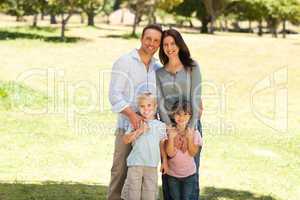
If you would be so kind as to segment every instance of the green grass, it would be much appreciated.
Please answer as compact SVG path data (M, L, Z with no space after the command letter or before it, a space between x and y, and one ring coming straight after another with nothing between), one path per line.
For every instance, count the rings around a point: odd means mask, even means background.
M0 24L0 39L0 180L0 200L39 199L105 199L106 189L109 182L114 142L114 129L116 117L110 110L108 94L109 73L104 75L102 80L101 70L110 70L113 62L121 55L139 46L139 40L127 37L130 33L131 27L101 24L96 27L88 27L79 24L73 17L66 35L80 39L72 43L49 42L44 38L59 36L59 28L43 25L37 29L30 28L26 23L18 26L12 21ZM203 118L205 141L201 161L201 199L216 200L298 200L300 196L300 134L299 80L300 72L300 39L299 35L292 35L285 39L274 39L268 35L261 38L251 34L217 33L213 36L196 34L194 30L183 29L183 36L189 47L193 56L200 64L204 82L203 95L205 109ZM253 114L250 102L251 91L258 82L283 67L288 67L288 84L280 87L288 87L288 131L280 132L265 125ZM266 116L272 117L274 104L273 92L271 88L258 96L255 102L255 107ZM226 109L222 109L220 102L222 87L228 85L227 93ZM47 75L23 76L34 69ZM47 91L49 84L57 91L62 91L63 95ZM37 115L28 111L38 111L44 108L48 109ZM56 72L55 82L48 83ZM220 129L220 120L227 125ZM91 106L90 112L82 112ZM64 85L65 90L57 89ZM77 86L77 91L71 90Z

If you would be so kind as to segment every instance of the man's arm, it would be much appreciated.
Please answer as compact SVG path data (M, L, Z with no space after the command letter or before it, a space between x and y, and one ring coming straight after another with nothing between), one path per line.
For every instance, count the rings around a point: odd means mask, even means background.
M132 81L130 81L130 77L128 75L128 66L126 66L126 64L124 60L120 59L114 63L111 74L111 79L109 93L109 99L112 106L112 111L117 113L121 113L128 117L133 128L136 129L138 128L142 118L134 112L130 106L129 102L127 102L123 94L125 90L125 93L127 89L129 93L129 91L132 83Z
M129 120L133 128L135 129L139 128L141 121L142 123L143 118L139 115L134 112L130 106L127 107L121 111L121 113L128 117Z
M171 122L171 120L165 107L165 97L163 95L162 89L162 85L160 81L158 75L156 78L156 84L158 103L158 109L160 118L165 124L169 125L173 124Z

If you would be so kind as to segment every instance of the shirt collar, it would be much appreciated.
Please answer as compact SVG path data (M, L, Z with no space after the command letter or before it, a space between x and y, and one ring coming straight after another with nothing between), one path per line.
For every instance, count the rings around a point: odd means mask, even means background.
M138 50L136 47L135 50L134 48L130 54L132 57L142 63L140 56L138 52ZM150 61L149 67L150 71L155 70L155 67L154 67L156 63L156 62L159 60L154 57L152 57Z

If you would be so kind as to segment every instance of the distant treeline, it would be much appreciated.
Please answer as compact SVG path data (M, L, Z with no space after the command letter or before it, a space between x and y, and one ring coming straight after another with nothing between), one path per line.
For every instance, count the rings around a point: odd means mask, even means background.
M37 27L39 15L43 21L44 16L49 15L51 24L57 24L57 17L60 17L61 29L61 36L63 40L65 36L65 28L72 15L80 13L82 17L82 23L87 16L87 24L91 26L95 25L94 19L96 15L101 14L107 18L112 12L120 8L128 8L134 13L135 17L133 25L132 35L136 35L136 27L141 21L145 20L149 23L155 23L159 12L161 17L164 13L168 13L173 15L177 25L182 25L187 22L189 26L193 26L192 19L197 18L201 22L200 33L213 33L216 29L223 31L255 32L261 36L264 32L268 32L277 37L279 27L283 26L281 31L285 38L287 33L286 26L287 22L296 25L300 25L300 0L146 0L53 0L0 0L0 11L16 17L16 21L22 21L24 16L33 16L33 20L32 25ZM245 29L238 26L241 21L248 21L249 27Z

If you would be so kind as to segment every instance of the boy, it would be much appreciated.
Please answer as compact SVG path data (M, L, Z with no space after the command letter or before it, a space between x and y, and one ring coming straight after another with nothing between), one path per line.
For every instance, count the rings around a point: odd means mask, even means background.
M162 155L162 165L164 165L164 169L167 169L166 153L161 155L162 149L164 146L164 140L167 139L165 124L155 118L157 106L156 98L150 93L146 93L138 96L137 101L140 114L144 119L144 120L139 128L135 130L130 126L123 136L123 142L127 144L131 143L133 147L127 159L128 172L122 192L121 198L127 200L155 200L157 191L157 167L160 161Z

